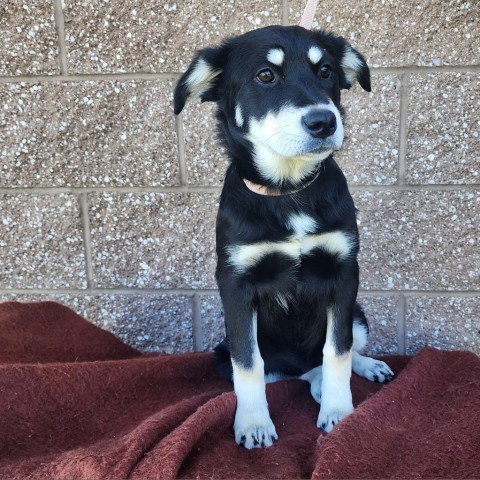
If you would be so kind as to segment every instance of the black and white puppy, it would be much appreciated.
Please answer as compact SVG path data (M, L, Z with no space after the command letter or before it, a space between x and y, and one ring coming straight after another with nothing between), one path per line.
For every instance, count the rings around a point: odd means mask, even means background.
M367 342L368 328L364 313L356 301L359 279L357 256L359 245L355 207L344 176L331 155L342 146L344 136L340 91L358 82L364 90L370 91L370 74L365 59L342 38L320 31L310 31L300 27L270 26L229 39L219 46L199 51L175 88L174 113L181 113L187 100L194 98L217 103L218 129L231 161L224 182L217 219L216 234L218 263L216 274L224 309L227 337L215 350L226 375L233 379L237 400L234 428L236 442L248 448L271 445L278 437L269 413L265 388L266 380L297 377L310 382L312 395L321 405L317 426L328 431L353 410L350 380L352 371L370 380L384 382L394 375L385 363L360 355Z

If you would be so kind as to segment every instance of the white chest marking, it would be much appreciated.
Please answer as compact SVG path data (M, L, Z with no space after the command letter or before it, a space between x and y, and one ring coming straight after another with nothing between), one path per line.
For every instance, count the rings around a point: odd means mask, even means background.
M237 245L228 247L229 263L232 264L239 273L243 272L257 263L268 254L275 253L281 253L295 260L299 260L299 242L289 241L283 242L262 242L244 245Z
M315 232L317 228L317 223L313 218L306 214L302 213L299 214L291 215L286 223L287 228L293 230L296 236L301 237L305 236L307 234Z
M290 258L299 264L302 256L307 255L313 250L319 248L343 260L349 256L352 249L352 240L346 232L338 231L316 234L306 234L313 226L311 222L316 222L309 217L305 216L310 219L310 223L304 218L289 219L296 234L291 235L287 240L280 242L260 242L252 244L231 246L226 249L229 256L229 262L235 269L238 273L242 273L259 262L267 255L277 253L282 254ZM304 232L303 235L298 235L300 231Z
M348 257L351 251L352 242L348 235L345 232L339 231L330 232L316 235L307 235L302 240L302 254L307 254L312 250L316 248L320 248L332 254L337 256L341 259L344 259Z

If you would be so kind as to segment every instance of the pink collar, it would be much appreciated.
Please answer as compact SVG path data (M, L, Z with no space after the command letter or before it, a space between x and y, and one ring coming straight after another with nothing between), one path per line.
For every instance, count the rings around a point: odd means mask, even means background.
M318 172L313 179L304 185L297 189L290 190L285 192L283 192L278 189L273 189L263 185L256 184L246 179L243 180L248 189L253 192L260 195L267 196L278 196L291 195L296 193L306 188L312 184L318 177L320 172Z

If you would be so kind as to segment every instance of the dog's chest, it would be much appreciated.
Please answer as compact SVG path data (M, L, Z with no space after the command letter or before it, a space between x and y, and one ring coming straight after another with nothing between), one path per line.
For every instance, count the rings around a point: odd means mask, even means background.
M272 239L251 243L231 245L227 246L228 262L238 274L243 274L261 266L271 269L276 265L278 270L282 270L282 265L300 267L303 262L313 260L317 253L326 254L340 261L349 257L353 250L354 239L346 232L341 230L322 231L314 218L306 213L296 213L288 216L285 221L286 236L281 240Z

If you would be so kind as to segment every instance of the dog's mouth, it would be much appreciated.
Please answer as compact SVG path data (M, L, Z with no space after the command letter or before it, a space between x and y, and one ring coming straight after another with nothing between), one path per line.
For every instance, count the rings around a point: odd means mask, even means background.
M304 150L299 154L307 155L320 156L325 157L340 149L341 146L333 144L335 142L322 142L319 146L319 144L315 142L317 144L311 145L306 144Z
M307 150L306 153L316 154L331 153L337 149L332 148L334 147L329 146L321 145L323 146L316 147L310 150Z
M342 138L333 135L324 139L320 139L310 137L298 139L295 143L292 142L290 150L286 156L297 157L304 157L309 160L317 160L319 156L322 159L326 158L334 152L340 149L342 145Z

